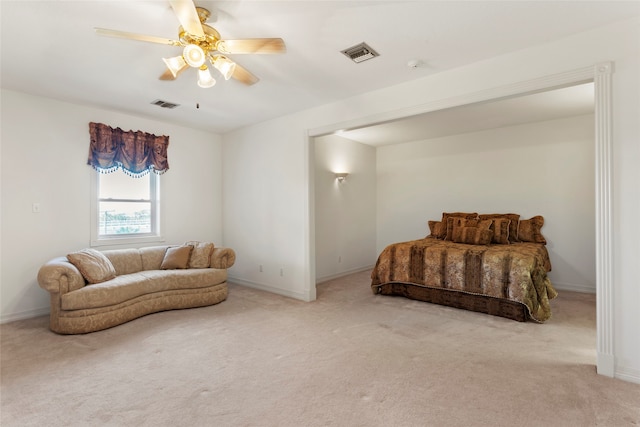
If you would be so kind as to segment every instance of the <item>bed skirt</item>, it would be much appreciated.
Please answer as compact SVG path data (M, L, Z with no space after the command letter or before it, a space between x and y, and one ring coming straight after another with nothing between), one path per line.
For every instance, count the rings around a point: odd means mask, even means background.
M529 316L527 307L520 302L502 299L480 294L473 294L450 289L434 288L408 283L391 282L372 286L373 292L381 295L400 296L416 300L468 310L502 317L522 322L526 322Z

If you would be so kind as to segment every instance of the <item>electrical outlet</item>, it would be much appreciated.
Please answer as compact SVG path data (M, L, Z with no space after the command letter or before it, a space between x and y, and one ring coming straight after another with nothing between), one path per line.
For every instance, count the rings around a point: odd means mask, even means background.
M32 206L32 212L35 213L40 213L41 209L40 203L33 203Z
M280 269L280 276L284 276L284 269L282 266Z
M263 266L261 263L259 266L259 272L261 272L262 274L263 270Z
M338 258L338 263L341 263L342 262L342 258L340 255Z

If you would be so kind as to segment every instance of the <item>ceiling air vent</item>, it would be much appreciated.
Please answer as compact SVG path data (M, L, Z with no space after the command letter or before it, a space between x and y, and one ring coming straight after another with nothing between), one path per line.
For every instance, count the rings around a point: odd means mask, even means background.
M358 63L374 58L380 55L373 49L364 42L346 49L341 51L341 52L355 62Z
M179 104L176 104L158 99L153 101L152 100L151 104L159 106L163 108L167 108L171 109L175 108L179 106Z

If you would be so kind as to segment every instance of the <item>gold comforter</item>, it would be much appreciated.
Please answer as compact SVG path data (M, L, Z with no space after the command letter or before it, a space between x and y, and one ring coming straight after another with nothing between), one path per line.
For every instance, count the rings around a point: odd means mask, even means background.
M470 294L479 294L519 302L527 307L530 316L534 321L543 322L550 318L551 312L549 301L558 295L547 276L547 272L552 269L545 245L536 243L516 243L505 245L469 245L431 238L417 240L392 244L386 247L380 254L372 274L372 288L375 294L378 286L387 283L407 283L434 288L439 288L464 292Z

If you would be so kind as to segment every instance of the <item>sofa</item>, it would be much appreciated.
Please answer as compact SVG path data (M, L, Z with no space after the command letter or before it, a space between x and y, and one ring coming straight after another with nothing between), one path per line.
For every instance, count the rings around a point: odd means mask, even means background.
M228 294L227 271L235 262L235 252L230 248L217 248L213 243L192 241L181 245L168 245L131 249L119 249L99 251L89 248L50 260L39 269L37 278L39 286L50 293L50 330L62 334L73 334L88 333L113 327L145 315L161 311L207 306L219 303L225 300Z

